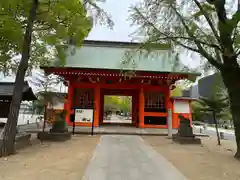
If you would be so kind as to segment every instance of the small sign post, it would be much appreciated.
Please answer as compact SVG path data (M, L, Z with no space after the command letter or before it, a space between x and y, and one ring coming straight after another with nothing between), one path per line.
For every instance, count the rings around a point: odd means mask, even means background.
M75 109L74 109L72 114L70 116L70 121L72 124L72 135L76 134L75 133Z
M91 130L91 134L93 137L94 133L94 118L92 119Z

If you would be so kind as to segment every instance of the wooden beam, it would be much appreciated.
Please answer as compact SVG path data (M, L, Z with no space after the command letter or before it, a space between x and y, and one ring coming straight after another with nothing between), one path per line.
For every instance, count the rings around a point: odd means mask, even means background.
M71 111L73 102L71 101L73 101L74 93L74 86L73 88L72 82L70 82L68 88L68 100L66 106L67 110L66 108L67 113L66 116L66 121L68 125L72 124L70 121Z

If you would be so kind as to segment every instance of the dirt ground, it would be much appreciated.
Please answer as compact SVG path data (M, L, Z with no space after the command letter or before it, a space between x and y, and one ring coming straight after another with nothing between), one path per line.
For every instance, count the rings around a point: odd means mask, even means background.
M236 148L233 141L222 140L222 146L217 146L217 140L212 138L202 138L202 145L181 145L173 143L172 144L172 140L170 140L165 137L155 137L149 136L142 138L153 147L156 151L160 153L164 156L177 168L187 177L191 180L240 180L240 173L239 169L240 165L240 162L233 158L234 153Z
M42 144L38 144L20 151L18 154L11 156L7 158L0 158L0 180L53 180L51 179L60 180L80 180L82 177L87 166L92 153L96 146L99 141L99 136L79 136L81 135L73 137L71 140L65 142L53 143L49 143L45 142Z

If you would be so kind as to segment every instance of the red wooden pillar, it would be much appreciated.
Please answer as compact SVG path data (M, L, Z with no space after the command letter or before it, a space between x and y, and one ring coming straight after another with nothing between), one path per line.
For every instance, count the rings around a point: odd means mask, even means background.
M94 126L97 127L99 126L100 110L100 87L96 86L94 89Z
M131 111L132 115L132 125L135 125L136 124L135 113L135 109L134 111L135 105L135 98L133 94L132 99L132 106L131 104L132 108L131 106L132 112Z
M144 89L142 88L140 89L139 98L139 126L140 128L144 128Z
M73 102L72 103L74 94L74 88L71 82L69 82L68 91L68 98L66 108L66 112L67 110L66 115L66 121L68 125L71 125L70 118L72 106Z
M137 126L137 116L138 118L137 112L138 114L137 110L138 106L137 108L138 104L137 99L138 97L135 93L132 97L132 124L136 126Z
M104 94L100 92L100 110L99 117L100 115L99 119L99 123L102 124L103 123L104 109Z

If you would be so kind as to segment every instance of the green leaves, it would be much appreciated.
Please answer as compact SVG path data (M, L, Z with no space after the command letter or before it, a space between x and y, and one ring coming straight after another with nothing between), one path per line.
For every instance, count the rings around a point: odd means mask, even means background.
M121 110L125 112L130 112L131 110L132 101L131 97L125 96L126 97L110 96L105 96L104 98L104 102L105 110L109 110L114 109Z
M83 5L81 1L75 0L69 0L71 1L64 0L59 1L51 1L50 6L43 1L40 7L38 12L39 16L37 18L36 24L39 24L38 28L40 29L36 28L36 32L41 31L41 38L44 43L49 45L53 47L53 51L60 62L60 65L64 65L66 56L66 48L68 44L70 37L76 46L81 46L82 42L89 32L92 26L90 21L85 12Z
M227 118L227 120L228 120L230 112L226 111L226 110L228 106L225 101L226 100L210 97L211 98L206 98L202 97L197 101L192 103L192 112L194 120L202 121L203 120L205 116L212 115L213 111L214 111L217 117L218 118L223 119Z
M224 110L228 109L228 103L226 102L228 98L223 96L219 94L218 96L212 96L208 98L204 97L201 97L198 101L199 105L199 110L205 113L213 112L213 111L217 114L221 115L225 115L224 111L225 113L226 111Z
M57 42L57 37L55 35L51 34L44 36L43 39L47 44L51 45L55 45Z
M182 96L182 87L180 86L176 86L176 88L170 92L171 96L175 97L173 96L178 97Z
M66 48L63 48L66 46L62 45L55 46L56 48L57 53L56 54L57 59L58 57L59 62L59 66L63 66L65 64L66 54Z
M171 47L171 43L151 43L153 44L149 44L151 49L165 50L169 50L173 47Z
M144 0L131 8L131 19L134 25L139 27L135 34L137 36L143 39L143 43L147 43L153 40L155 44L159 43L162 44L163 40L171 42L171 47L174 51L191 53L198 53L203 60L204 63L221 70L224 65L223 56L236 54L239 50L238 40L239 32L238 22L239 20L239 12L233 13L234 11L227 6L226 2L220 0L215 3L211 3L207 1L193 0L188 1L184 0L175 1L171 0L150 0L152 1ZM228 49L228 54L225 53L225 49ZM220 20L223 16L224 21ZM230 18L232 14L232 20ZM151 50L151 46L149 46Z
M192 103L192 109L194 116L195 116L199 119L204 118L204 116L208 115L212 115L213 111L214 111L217 117L218 118L227 120L231 119L230 105L228 95L225 89L221 89L221 88L216 89L214 88L213 91L212 95L209 97L200 97L199 100L196 101ZM216 84L213 84L213 87L218 87L217 86Z
M197 24L194 22L193 22L188 26L190 26L190 30L192 34L196 34L195 33L198 28Z
M7 9L9 8L11 4L7 4L5 1L4 3L0 2L0 10L1 8L0 15L0 43L0 71L6 71L9 67L9 62L11 58L21 52L22 42L23 33L22 28L21 21L16 18L16 17L11 14L17 10L13 9Z
M97 10L100 15L93 18L87 15L86 7L81 0L39 0L39 5L37 11L37 16L34 22L34 31L32 36L31 53L29 64L29 69L43 65L49 64L57 58L61 61L57 64L64 65L66 56L66 48L69 44L69 40L71 39L75 46L81 46L82 42L87 36L93 25L93 19L97 20L99 18L103 20L106 20L111 23L110 19L104 11L97 5L95 0L87 1L83 1L88 4L87 11L90 7L92 10ZM9 0L5 1L0 1L0 41L1 39L0 48L0 71L8 71L12 69L16 70L16 66L19 62L19 58L15 58L14 63L12 61L13 58L21 53L22 49L23 38L31 5L31 1L19 0Z
M207 3L203 3L201 4L202 10L202 11L200 10L194 13L193 16L194 18L198 20L200 17L200 16L204 15L203 12L203 11L208 14L209 15L211 15L214 11L215 13L215 9L213 5Z
M232 18L227 21L227 25L229 26L229 31L232 33L234 30L235 29L238 27L238 24L240 20L240 11L236 11L233 15Z

